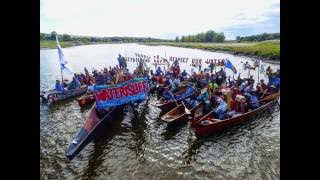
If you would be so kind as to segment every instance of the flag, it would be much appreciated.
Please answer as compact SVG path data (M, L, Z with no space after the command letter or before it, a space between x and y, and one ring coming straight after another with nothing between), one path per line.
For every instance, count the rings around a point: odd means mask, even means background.
M62 70L63 71L68 73L73 74L73 72L70 67L67 66L67 62L64 57L64 55L62 51L62 49L59 43L57 35L56 37L57 47L59 56L60 66Z
M225 67L231 69L234 73L235 75L237 72L237 71L235 67L233 65L230 60L226 59L227 62L226 63Z

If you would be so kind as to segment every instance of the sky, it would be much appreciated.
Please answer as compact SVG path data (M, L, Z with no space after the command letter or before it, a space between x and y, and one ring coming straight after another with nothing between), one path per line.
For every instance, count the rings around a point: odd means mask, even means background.
M89 36L109 37L114 36L139 37L149 37L165 39L173 39L177 36L188 35L192 35L210 30L218 32L224 32L227 40L235 39L236 36L243 36L259 34L266 32L271 33L280 32L280 0L40 0L40 32L47 33L55 31L59 34L67 34Z

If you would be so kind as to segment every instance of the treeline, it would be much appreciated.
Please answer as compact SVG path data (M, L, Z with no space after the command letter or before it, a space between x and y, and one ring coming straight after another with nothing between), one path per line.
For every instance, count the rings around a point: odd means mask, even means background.
M237 36L236 39L237 42L250 41L262 41L271 40L280 39L280 33L264 33L262 34L255 35L249 36L245 36L243 37Z
M177 42L224 42L225 40L225 36L223 32L219 33L212 30L210 30L204 33L201 33L194 35L183 36L179 39L178 35L175 40Z
M165 40L152 38L148 37L149 38L139 37L97 37L81 36L77 36L66 34L61 34L63 35L58 35L59 40L64 41L89 43L87 42L116 42L114 43L129 42L172 42L169 40ZM45 33L40 33L40 40L47 40L51 41L55 40L56 32L54 31L49 34Z

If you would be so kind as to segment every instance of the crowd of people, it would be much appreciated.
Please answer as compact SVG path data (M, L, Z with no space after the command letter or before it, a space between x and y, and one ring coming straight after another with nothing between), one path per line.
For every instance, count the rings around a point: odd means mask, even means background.
M215 64L210 63L207 69L201 70L200 68L198 73L192 71L190 75L186 70L181 71L178 61L174 61L170 68L169 64L167 70L157 67L155 73L144 63L140 61L136 68L132 73L127 69L126 60L119 53L118 60L119 64L114 67L109 66L109 68L106 67L100 70L94 70L90 74L86 67L84 69L84 73L74 74L71 82L67 84L67 80L61 83L58 79L56 82L56 91L60 92L67 90L76 89L84 85L91 86L95 84L100 85L111 85L124 82L136 78L147 77L150 81L150 85L163 91L157 91L164 100L171 100L175 98L174 93L178 92L182 82L190 82L193 86L187 86L187 91L192 94L193 88L197 91L192 97L185 99L185 103L190 107L195 107L199 102L203 102L205 106L203 114L214 110L214 117L221 119L228 117L233 111L244 112L258 108L260 107L259 100L269 95L280 91L280 69L273 73L270 65L266 70L269 82L266 84L262 78L256 85L253 76L246 78L241 78L241 72L236 79L233 77L227 76L224 68L222 68L218 71L213 71L215 68ZM230 101L226 96L221 93L221 89L230 89ZM244 102L241 107L236 106L238 101Z
M124 82L135 78L148 77L149 77L149 69L145 67L145 64L141 62L135 70L134 70L132 74L127 68L126 61L124 57L119 54L118 61L119 64L114 67L109 66L109 68L106 67L100 70L98 70L94 69L91 74L87 69L88 68L84 68L84 73L74 73L72 80L69 84L68 82L67 84L68 80L64 80L61 84L60 80L56 80L55 89L56 91L61 92L68 90L77 89L83 85L91 86L95 84L100 85L111 85Z
M213 72L213 65L209 64L209 71L204 71L200 70L198 73L194 72L190 75L185 70L181 73L175 73L180 71L178 63L174 63L170 69L164 73L159 66L157 69L153 79L157 84L163 84L164 90L162 93L162 99L169 100L176 98L173 93L179 91L179 85L188 78L188 81L193 83L198 90L192 97L185 99L186 104L191 108L194 108L198 103L202 102L206 105L203 109L205 115L213 109L214 117L219 119L223 119L235 113L235 111L244 113L249 110L253 110L260 107L259 99L261 99L280 90L280 72L279 68L276 73L268 73L269 82L266 84L262 78L255 86L255 81L252 75L248 78L241 78L241 72L235 80L235 78L227 77L224 68L221 68L220 71ZM226 96L221 93L221 89L230 89L230 99L228 102ZM237 101L241 101L243 107L237 107Z

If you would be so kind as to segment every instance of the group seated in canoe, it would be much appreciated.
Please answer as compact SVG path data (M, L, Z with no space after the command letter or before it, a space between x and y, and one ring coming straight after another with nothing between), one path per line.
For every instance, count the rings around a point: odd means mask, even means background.
M190 97L184 100L185 104L190 108L194 108L198 104L202 102L205 106L204 106L202 114L206 114L212 112L214 118L222 120L226 118L231 117L237 113L245 113L251 110L258 109L261 105L259 100L271 94L279 92L280 88L280 71L276 74L270 75L268 84L267 85L262 78L254 88L255 81L252 75L251 77L242 79L240 72L237 79L231 79L231 77L226 78L226 72L221 68L219 72L212 73L200 71L199 73L193 73L188 80L194 83L197 92ZM171 75L172 71L167 71L163 77L164 89L161 99L168 101L179 98L174 93L178 91L179 83L184 81L182 73L177 76ZM188 86L191 90L191 86ZM158 81L161 77L157 79Z
M73 77L71 82L69 83L67 83L67 80L64 80L62 84L59 80L56 80L55 89L58 92L62 92L67 90L71 90L80 88L83 83L82 84L79 80L80 75L79 77L77 74L74 74L74 77Z

